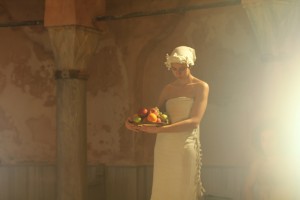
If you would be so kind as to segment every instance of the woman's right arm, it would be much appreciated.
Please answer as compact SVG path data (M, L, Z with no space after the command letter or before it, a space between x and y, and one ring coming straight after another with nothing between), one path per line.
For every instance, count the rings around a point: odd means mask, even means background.
M165 112L165 103L168 98L168 89L169 85L166 85L161 92L158 100L157 106L161 111Z

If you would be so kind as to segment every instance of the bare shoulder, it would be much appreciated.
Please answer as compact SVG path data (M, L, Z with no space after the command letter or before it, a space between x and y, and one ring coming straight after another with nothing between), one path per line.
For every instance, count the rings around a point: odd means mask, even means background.
M195 78L193 82L193 84L194 84L196 88L200 89L202 91L207 91L207 92L209 91L209 87L208 83L205 82L205 81Z

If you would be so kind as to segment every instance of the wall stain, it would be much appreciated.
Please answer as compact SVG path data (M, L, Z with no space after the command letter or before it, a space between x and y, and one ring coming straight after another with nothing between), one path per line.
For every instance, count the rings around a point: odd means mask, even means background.
M42 65L36 70L32 70L32 66L27 64L22 64L15 66L13 70L12 69L11 79L11 83L18 87L19 88L25 93L27 93L37 98L42 99L44 98L44 95L50 96L53 95L54 91L54 82L53 78L52 67L48 65ZM49 99L47 99L47 103L45 103L45 106L49 105L53 106L54 104L53 102L49 102Z
M122 75L120 72L121 65L118 62L118 56L115 47L109 46L110 47L105 47L100 50L94 57L91 62L88 68L89 80L88 78L87 87L87 91L92 95L97 97L98 91L106 92L109 91L110 88L119 85L121 85L123 81Z

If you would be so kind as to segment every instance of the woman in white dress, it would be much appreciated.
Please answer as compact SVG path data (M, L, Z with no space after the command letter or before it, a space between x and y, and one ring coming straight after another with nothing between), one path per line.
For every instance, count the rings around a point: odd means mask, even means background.
M201 161L200 136L199 127L207 106L209 87L207 83L194 77L191 72L191 67L193 67L196 59L195 49L185 46L179 46L174 49L171 55L167 55L165 64L168 69L171 70L176 80L166 85L163 89L159 98L158 107L160 108L165 107L171 123L167 125L159 127L147 126L139 126L126 122L126 127L131 131L153 134L157 134L154 155L154 163L153 180L151 200L196 200L199 196L203 194L204 190L202 186L200 175Z

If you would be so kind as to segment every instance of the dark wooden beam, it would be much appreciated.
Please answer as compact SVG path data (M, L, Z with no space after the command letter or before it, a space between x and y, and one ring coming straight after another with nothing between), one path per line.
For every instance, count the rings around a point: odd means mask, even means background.
M44 24L44 21L42 20L35 20L33 21L28 21L12 22L8 22L0 23L0 28L8 27L12 27L27 26L37 26L37 25L39 26Z
M179 7L167 9L158 10L154 11L145 11L128 13L123 15L105 16L98 16L97 15L96 20L100 21L115 20L127 19L132 18L142 17L159 15L174 14L182 13L190 11L202 9L206 9L222 7L228 6L239 5L241 4L241 0L225 0L219 2L209 3L197 5L191 5L183 7Z
M143 17L160 15L173 14L183 13L195 10L206 9L216 8L230 6L239 5L241 4L241 0L225 0L218 2L210 3L195 5L191 5L183 7L179 7L167 9L158 10L154 11L145 11L133 12L121 15L101 16L96 16L94 20L99 21L118 20L125 19ZM0 28L11 27L30 26L43 25L45 21L41 20L36 20L34 21L9 22L1 23L0 24Z

